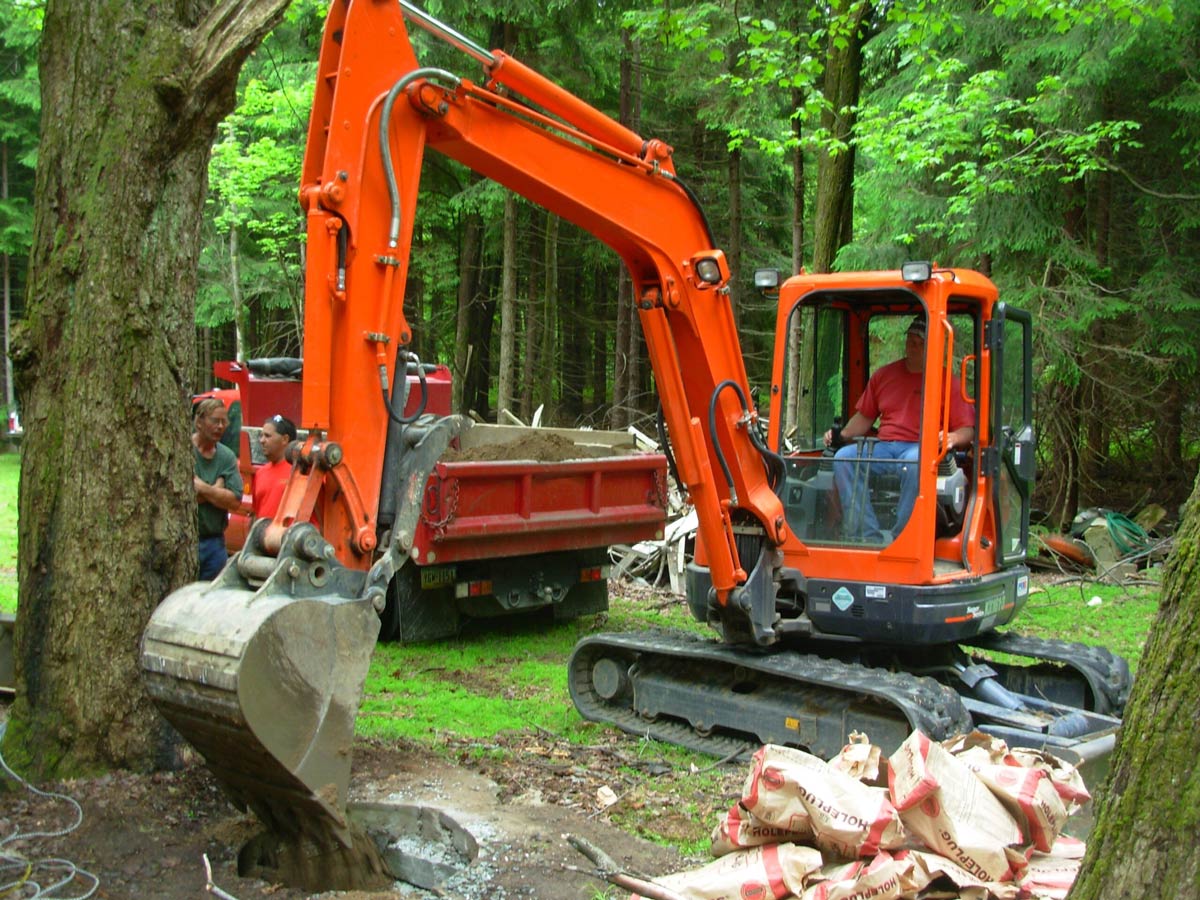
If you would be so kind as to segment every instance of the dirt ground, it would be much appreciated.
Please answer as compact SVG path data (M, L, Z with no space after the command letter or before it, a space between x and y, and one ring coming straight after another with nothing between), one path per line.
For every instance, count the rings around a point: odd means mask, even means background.
M234 809L202 763L178 771L143 776L125 773L40 787L70 796L82 807L82 824L65 834L76 814L66 801L35 795L0 773L10 790L0 790L0 854L17 854L29 860L63 859L100 879L93 897L177 900L207 896L293 900L316 897L345 900L448 897L456 900L534 898L594 900L609 886L595 874L592 863L567 843L566 834L584 837L630 871L653 877L691 867L675 850L651 843L611 825L598 810L597 791L606 786L621 798L630 791L629 763L637 753L629 741L615 736L603 746L580 749L536 735L524 735L491 746L509 751L501 763L468 744L452 747L453 762L426 759L406 745L361 744L355 748L351 805L364 801L431 807L446 813L478 842L478 857L467 866L457 859L434 891L399 883L381 893L343 892L311 893L237 875L236 855L243 842L258 831L255 818ZM646 815L676 817L680 834L696 838L706 833L723 798L713 798L713 808L683 816L668 801L650 801ZM81 877L53 897L82 897L89 883ZM3 843L18 827L23 833L48 832L54 835ZM216 891L207 894L203 856L208 855ZM38 866L29 877L46 884L53 880L46 866ZM730 788L740 784L741 770L729 765ZM425 856L445 863L447 858L435 849ZM12 876L0 869L0 888ZM657 777L653 770L632 779ZM610 896L628 896L614 888Z

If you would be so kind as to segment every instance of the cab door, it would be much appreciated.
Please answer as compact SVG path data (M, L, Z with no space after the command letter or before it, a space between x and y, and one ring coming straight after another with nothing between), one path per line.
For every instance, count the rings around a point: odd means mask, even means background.
M1003 567L1023 562L1028 551L1031 494L1035 476L1035 433L1032 418L1033 403L1032 372L1032 317L1028 312L998 303L995 307L989 329L993 365L991 430L993 437L992 457L993 501L998 529L997 562Z

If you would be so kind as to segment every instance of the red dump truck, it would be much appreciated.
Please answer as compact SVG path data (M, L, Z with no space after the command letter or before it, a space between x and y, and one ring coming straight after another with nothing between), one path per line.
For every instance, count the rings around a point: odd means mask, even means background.
M462 431L447 452L435 464L426 483L409 564L393 578L382 615L380 638L409 642L434 639L456 634L464 620L544 610L557 621L606 610L608 601L609 546L662 537L666 506L666 460L662 454L638 452L632 436L619 432L475 424ZM254 517L248 499L254 468L264 462L257 439L262 423L277 413L301 421L301 361L277 359L214 363L214 374L233 386L209 392L240 413L239 458L246 492L245 515L233 515L226 535L231 552L241 548ZM408 428L417 430L450 414L451 376L446 366L424 366L421 372L411 372L404 416L415 416L424 397L423 414Z

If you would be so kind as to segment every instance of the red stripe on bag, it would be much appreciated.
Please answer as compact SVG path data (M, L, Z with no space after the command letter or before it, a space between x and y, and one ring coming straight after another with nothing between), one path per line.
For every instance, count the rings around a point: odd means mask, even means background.
M784 881L782 867L779 860L779 845L775 844L765 845L762 859L764 868L773 898L778 900L791 894Z

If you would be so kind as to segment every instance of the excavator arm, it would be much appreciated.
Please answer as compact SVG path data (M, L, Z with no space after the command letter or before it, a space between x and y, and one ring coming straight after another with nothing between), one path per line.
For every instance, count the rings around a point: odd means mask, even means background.
M637 135L500 51L484 51L406 3L336 2L326 25L300 195L308 217L308 246L303 427L336 436L362 496L378 497L388 414L380 390L395 378L396 350L411 338L402 303L424 152L428 149L452 158L598 237L620 256L629 271L678 471L696 508L718 602L724 606L748 577L733 538L732 511L739 508L760 524L767 544L782 544L785 520L757 434L742 355L727 294L728 268L695 199L675 175L669 146ZM483 85L446 71L419 67L405 30L406 16L464 51L484 66ZM324 519L350 535L344 503L326 507ZM362 566L353 541L334 541L344 564Z
M452 158L588 231L614 249L629 270L680 478L696 508L712 574L711 604L730 641L772 643L776 578L787 525L773 486L782 465L762 444L726 288L730 273L694 198L675 174L669 146L643 139L503 53L484 51L405 2L333 0L323 37L300 193L307 222L306 294L302 420L307 439L288 448L293 471L277 514L253 524L244 547L213 582L188 585L163 600L144 633L141 659L148 691L168 720L203 754L234 800L253 809L292 856L337 857L348 872L374 852L345 814L353 727L388 585L413 551L414 529L428 473L462 426L457 416L421 424L398 414L392 385L404 384L411 332L402 307L423 158L427 148ZM408 38L406 17L483 63L483 83L419 65Z

